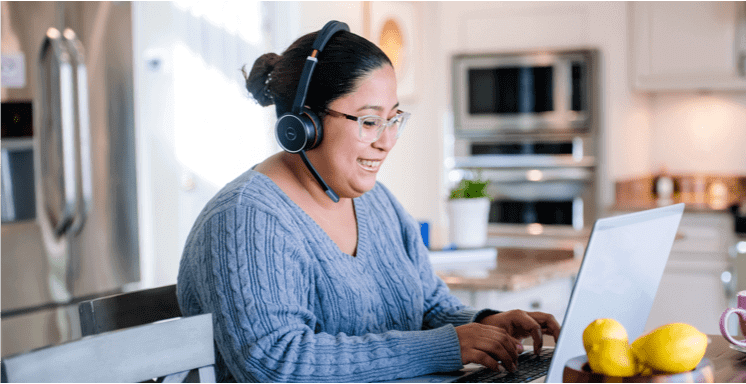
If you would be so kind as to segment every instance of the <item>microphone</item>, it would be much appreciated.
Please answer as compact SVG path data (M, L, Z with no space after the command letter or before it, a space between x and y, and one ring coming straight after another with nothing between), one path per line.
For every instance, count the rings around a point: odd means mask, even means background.
M312 165L308 159L306 155L305 150L301 150L299 153L304 163L320 185L329 198L335 203L339 202L339 197L324 181Z

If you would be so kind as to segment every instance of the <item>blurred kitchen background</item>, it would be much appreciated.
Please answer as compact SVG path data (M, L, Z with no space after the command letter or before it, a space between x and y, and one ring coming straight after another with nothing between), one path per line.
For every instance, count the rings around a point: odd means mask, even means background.
M530 213L553 198L543 195L517 202L506 192L492 190L501 210L518 209L513 219L492 215L489 244L515 262L542 267L502 271L500 276L516 284L485 289L444 274L455 293L473 305L509 306L550 311L561 320L590 226L596 218L681 201L688 203L685 216L648 325L684 320L709 333L717 333L717 319L736 291L746 289L746 241L734 222L746 216L746 2L264 2L238 1L106 2L2 2L2 287L2 356L80 337L76 304L81 300L115 292L174 284L181 250L194 219L210 197L226 183L278 149L273 136L274 108L260 108L246 93L241 69L266 51L280 53L300 35L317 30L332 18L346 22L353 31L383 46L396 62L401 107L414 115L379 176L414 217L430 224L430 247L437 250L450 244L446 202L452 185L477 171L501 184L537 191L550 175L576 190L563 199L571 218L543 220ZM507 67L535 68L552 66L558 52L582 52L583 58L566 82L548 82L551 92L583 85L587 118L579 130L532 132L528 137L498 130L479 135L471 133L458 100L469 88L458 81L459 57L479 56L507 62ZM480 155L539 155L539 163L491 164L469 163ZM54 134L54 116L73 115L70 134ZM546 166L546 155L570 156L573 167ZM676 317L682 297L701 310ZM51 172L47 177L34 168L34 157ZM80 86L66 86L62 79L86 79ZM555 272L536 278L539 268ZM88 104L75 102L87 94Z

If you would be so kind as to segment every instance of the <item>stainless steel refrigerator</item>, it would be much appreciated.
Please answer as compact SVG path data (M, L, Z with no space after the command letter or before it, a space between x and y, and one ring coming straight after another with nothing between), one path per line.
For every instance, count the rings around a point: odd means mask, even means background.
M80 337L77 303L83 300L119 292L137 286L140 276L135 156L131 3L124 2L11 2L10 11L16 33L26 42L25 53L33 99L21 104L33 110L33 115L18 110L18 118L10 119L7 111L17 111L9 103L3 102L3 127L2 186L3 210L1 255L2 357ZM13 134L24 130L14 124L33 125L33 135Z

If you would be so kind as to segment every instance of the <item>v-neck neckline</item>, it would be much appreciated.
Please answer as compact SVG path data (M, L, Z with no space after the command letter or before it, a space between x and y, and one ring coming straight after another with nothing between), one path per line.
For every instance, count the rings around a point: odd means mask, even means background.
M333 245L339 254L358 260L363 252L366 236L361 234L365 234L364 227L367 227L364 219L365 215L364 205L359 203L362 196L352 199L353 211L356 223L357 237L357 242L354 256L342 251L340 247L318 223L277 185L270 177L258 171L252 170L268 181L272 188L276 189L280 196L292 207L296 210L301 212L305 220L311 223L319 231L324 235L326 241Z

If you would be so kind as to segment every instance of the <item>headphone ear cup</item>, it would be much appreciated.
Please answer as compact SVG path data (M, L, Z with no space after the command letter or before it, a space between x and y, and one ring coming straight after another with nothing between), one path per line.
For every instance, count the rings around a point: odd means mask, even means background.
M276 123L275 136L279 145L284 151L292 153L297 153L305 149L307 141L306 129L304 128L303 117L292 113L285 113L279 117Z
M301 113L302 117L308 118L306 119L307 124L306 124L308 135L308 141L306 149L309 150L315 148L319 146L323 138L323 125L320 118L312 111L304 106Z
M297 153L304 150L309 150L318 146L321 141L321 123L319 118L310 109L304 108L300 114L287 113L280 116L276 123L276 128L275 132L277 141L282 149L291 153Z

